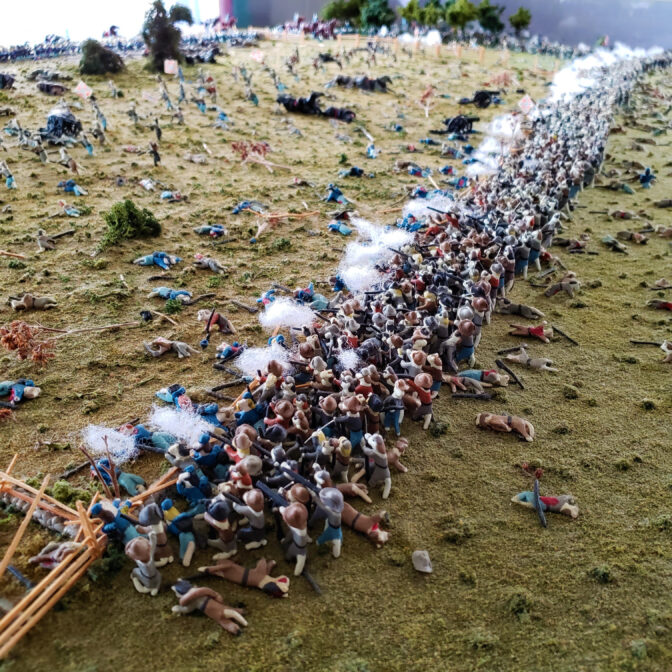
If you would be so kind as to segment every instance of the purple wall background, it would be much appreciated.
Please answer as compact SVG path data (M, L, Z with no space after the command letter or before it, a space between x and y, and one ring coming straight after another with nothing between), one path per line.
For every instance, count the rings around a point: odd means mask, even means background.
M530 9L533 17L531 30L547 36L552 39L572 44L580 42L593 43L602 35L608 35L612 41L617 40L632 46L672 46L672 0L493 0L506 6L505 18L522 5ZM253 25L274 25L291 19L295 11L309 18L325 4L324 0L233 0L237 15ZM391 0L390 5L397 6L405 4L404 0Z

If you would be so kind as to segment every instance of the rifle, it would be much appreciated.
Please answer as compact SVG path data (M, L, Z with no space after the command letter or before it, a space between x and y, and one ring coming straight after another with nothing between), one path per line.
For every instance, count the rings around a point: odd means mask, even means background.
M244 501L236 496L231 494L227 492L221 492L220 494L229 500L239 505L244 505Z
M284 507L289 506L289 502L279 493L271 488L265 483L262 481L257 481L256 487L261 490L271 503L276 507Z
M545 529L547 526L547 521L543 509L542 503L540 499L539 490L539 482L536 478L534 483L533 498L533 503L534 507L537 512L541 524Z
M273 505L276 510L273 512L276 526L276 535L278 542L281 542L283 538L282 523L282 517L277 508L283 506L288 506L288 502L285 498L262 481L258 480L256 484L256 487L261 490Z
M496 359L495 362L497 366L501 369L505 370L511 377L515 383L519 385L521 389L525 389L525 388L522 382L514 372L499 359Z
M402 252L394 248L390 247L387 249L401 256L405 259L407 259L411 256L409 254Z
M319 492L319 488L313 483L299 474L285 467L279 466L279 470L286 474L289 478L298 483L304 486L316 494L320 493Z

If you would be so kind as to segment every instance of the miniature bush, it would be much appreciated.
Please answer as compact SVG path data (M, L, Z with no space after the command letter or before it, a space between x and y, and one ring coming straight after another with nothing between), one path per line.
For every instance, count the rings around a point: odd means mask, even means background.
M506 603L506 607L508 611L519 619L525 621L529 620L530 616L530 612L533 604L532 594L526 589L522 587L513 587L510 592L510 595Z
M164 309L165 313L170 315L172 314L176 314L182 311L183 307L182 302L178 299L168 299L165 304Z
M589 570L588 574L591 578L595 579L598 583L605 584L613 583L615 579L614 575L611 569L608 565L601 565L593 568Z
M55 482L51 489L51 493L54 498L69 506L74 507L77 501L82 501L83 504L88 505L91 499L91 493L85 490L74 487L68 481L60 480Z
M145 208L140 209L129 198L113 205L103 216L108 228L101 242L100 249L105 249L120 242L125 239L134 239L159 236L161 232L161 226L151 211Z
M82 57L79 64L79 70L81 74L88 75L103 75L109 73L117 73L123 70L125 66L121 57L113 51L105 47L97 40L89 39L84 42L82 46Z

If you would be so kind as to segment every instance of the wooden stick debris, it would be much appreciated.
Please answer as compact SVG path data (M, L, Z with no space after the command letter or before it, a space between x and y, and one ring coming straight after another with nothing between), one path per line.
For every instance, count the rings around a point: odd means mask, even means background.
M231 298L230 303L231 303L236 306L243 309L252 314L256 314L258 312L258 308L251 306L250 306L239 301Z
M178 322L167 315L158 311L152 309L148 309L150 313L159 317L169 322L175 326L179 326Z
M65 471L58 476L58 480L65 480L79 472L91 464L87 461L80 464Z
M227 388L237 386L245 382L244 378L238 378L238 379L220 384L216 386L212 387L210 391L217 392Z
M13 258L21 259L25 260L27 257L24 255L18 254L3 250L0 250L0 256L12 257Z
M184 303L186 304L183 305L192 305L202 300L215 297L217 293L207 293L198 296Z

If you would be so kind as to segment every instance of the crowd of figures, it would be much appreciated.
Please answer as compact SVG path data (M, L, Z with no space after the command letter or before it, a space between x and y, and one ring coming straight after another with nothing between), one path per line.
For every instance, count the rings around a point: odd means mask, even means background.
M536 321L540 311L510 300L516 276L553 259L548 249L582 188L589 186L600 169L614 109L628 102L632 86L644 71L669 65L669 56L652 58L623 60L593 72L593 85L578 95L558 98L537 110L521 129L493 175L475 182L460 198L434 193L445 209L415 208L413 232L398 249L384 251L374 262L378 279L367 290L351 291L339 275L331 279L336 298L328 301L311 287L294 291L293 299L264 295L265 312L291 313L294 306L308 311L309 319L301 325L279 322L255 374L220 387L245 383L246 390L231 405L195 404L178 383L162 390L156 395L169 406L155 409L147 425L124 426L115 433L131 440L139 448L162 453L179 474L175 489L147 500L138 512L123 497L96 503L91 512L104 520L108 536L124 544L126 554L137 564L130 577L138 592L156 595L162 585L160 568L178 558L186 568L198 548L214 550L213 562L198 572L260 589L274 597L287 597L290 578L271 575L276 561L261 559L252 569L236 562L243 552L266 547L274 529L285 559L319 591L306 562L315 545L327 545L336 559L344 550L344 525L364 535L378 548L389 541L385 510L369 515L349 502L358 498L369 504L376 488L385 500L392 494L392 474L408 471L402 462L410 444L401 435L409 419L431 428L434 401L444 386L459 395L482 394L486 385L507 385L511 377L494 369L472 369L482 333L494 311ZM179 601L175 613L202 611L233 634L247 623L240 611L227 606L219 593L180 578L172 587ZM114 490L136 496L145 483L104 457L92 465L92 474ZM517 494L513 501L537 509L576 517L579 510L571 496L540 497L537 489ZM530 442L535 436L532 424L516 416L479 413L477 426L519 435ZM548 341L553 330L544 324L514 324L512 334ZM228 321L214 311L207 317L207 328L229 332ZM246 350L235 342L224 351L230 368ZM279 312L275 301L286 304Z

